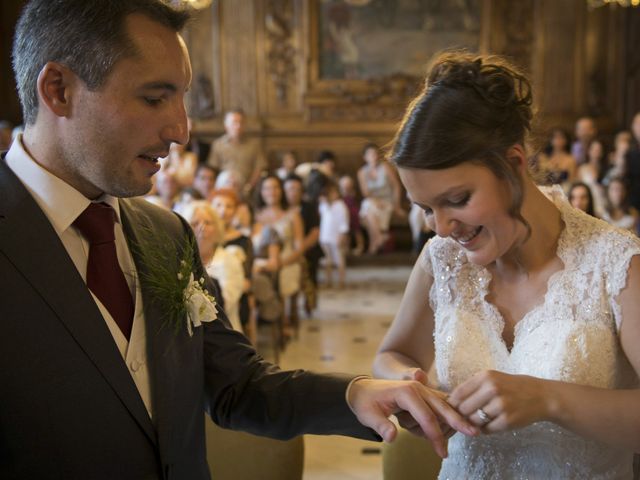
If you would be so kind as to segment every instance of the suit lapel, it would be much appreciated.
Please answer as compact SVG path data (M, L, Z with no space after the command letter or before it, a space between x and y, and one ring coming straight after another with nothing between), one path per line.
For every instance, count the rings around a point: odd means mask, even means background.
M2 159L0 163L0 252L5 254L49 306L81 348L90 359L152 442L156 444L156 434L141 398L102 316L86 286L49 221L28 192Z
M163 325L164 314L158 306L153 297L140 280L148 270L148 266L143 262L138 254L138 247L143 244L143 236L157 227L147 213L130 200L120 199L120 212L123 229L138 272L138 284L141 288L144 310L147 344L147 354L150 376L155 423L157 427L159 448L163 459L170 459L171 448L170 443L172 438L175 400L176 366L180 365L180 361L176 356L179 348L176 344L175 332L171 328ZM167 258L168 262L177 260Z

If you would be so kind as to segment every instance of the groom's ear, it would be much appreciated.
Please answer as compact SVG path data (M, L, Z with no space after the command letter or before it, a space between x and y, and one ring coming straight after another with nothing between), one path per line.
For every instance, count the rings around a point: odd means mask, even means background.
M71 113L73 92L75 87L80 80L69 68L57 62L47 62L41 70L38 76L37 83L37 89L39 105L39 111L45 109L51 112L58 117L68 117Z

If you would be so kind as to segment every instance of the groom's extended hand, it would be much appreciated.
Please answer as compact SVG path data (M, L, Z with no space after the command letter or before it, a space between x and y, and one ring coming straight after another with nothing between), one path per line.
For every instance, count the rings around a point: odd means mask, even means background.
M477 435L479 430L452 408L448 404L441 394L416 381L378 380L366 378L355 380L349 391L348 402L360 422L376 431L386 442L392 442L397 433L397 429L388 417L394 414L408 414L417 424L426 438L430 440L437 454L443 458L447 456L446 440L439 425L439 419L443 419L449 425L456 430L469 435Z

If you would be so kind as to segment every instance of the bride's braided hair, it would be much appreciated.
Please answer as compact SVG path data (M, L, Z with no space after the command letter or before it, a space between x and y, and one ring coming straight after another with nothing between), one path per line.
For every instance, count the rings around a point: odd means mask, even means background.
M429 70L423 90L410 104L393 142L389 157L392 162L403 168L432 169L445 169L470 161L488 167L497 177L506 180L510 187L512 200L509 213L529 227L520 213L523 197L523 182L516 165L506 159L506 151L515 144L525 145L525 139L531 127L532 113L532 93L529 81L519 70L502 57L475 55L465 52L445 52L436 57Z

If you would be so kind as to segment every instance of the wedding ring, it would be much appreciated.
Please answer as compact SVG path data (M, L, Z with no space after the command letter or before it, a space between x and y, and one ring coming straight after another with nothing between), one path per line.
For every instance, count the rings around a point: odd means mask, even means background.
M492 419L482 408L478 408L476 412L481 421L485 424L489 423Z

